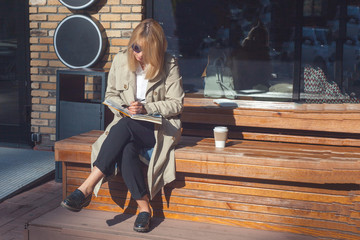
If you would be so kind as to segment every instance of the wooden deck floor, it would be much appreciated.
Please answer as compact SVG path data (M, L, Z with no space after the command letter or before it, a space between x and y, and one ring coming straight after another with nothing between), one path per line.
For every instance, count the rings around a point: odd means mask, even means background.
M132 230L132 226L136 216L115 213L90 210L83 210L78 213L73 213L58 206L61 200L61 184L51 181L7 200L0 204L0 240L10 240L27 239L28 235L30 240L59 239L119 239L119 235L123 239L203 239L210 240L214 239L231 240L235 239L240 240L264 239L269 240L294 239L298 240L313 239L312 237L287 233L258 230L214 224L207 224L169 219L154 219L152 227L150 232L145 234L137 233ZM24 230L26 223L29 223L26 230Z
M62 199L62 184L54 181L50 181L15 196L0 203L0 240L15 240L24 239L24 229L26 223L58 207Z
M294 239L298 240L315 239L300 235L242 228L238 227L234 227L217 224L211 224L170 219L165 219L155 218L152 223L151 231L148 233L138 233L133 231L132 227L136 217L135 215L131 215L92 210L83 210L76 214L60 207L31 222L29 226L29 239L50 239L54 240L63 239L69 240L82 239L119 239L119 235L123 239L133 240L138 239L147 239L168 240L172 239L183 240L197 240L201 239L212 240L247 240L251 239L260 240L276 239L277 240Z

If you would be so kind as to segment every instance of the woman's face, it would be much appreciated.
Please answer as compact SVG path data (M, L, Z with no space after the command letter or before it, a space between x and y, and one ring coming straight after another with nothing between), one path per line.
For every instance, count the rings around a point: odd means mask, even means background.
M141 64L144 64L143 53L142 48L140 44L134 44L132 45L133 53L134 55L136 60Z

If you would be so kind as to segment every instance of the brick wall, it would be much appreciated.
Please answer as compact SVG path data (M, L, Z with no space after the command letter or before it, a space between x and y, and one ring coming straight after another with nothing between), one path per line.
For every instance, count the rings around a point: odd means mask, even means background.
M71 11L60 3L58 0L29 0L30 26L30 49L31 59L30 64L32 105L31 122L31 131L34 133L41 133L42 141L36 145L36 149L52 149L55 140L56 126L56 69L67 67L59 61L54 50L53 41L53 35L58 24L66 17L75 13L82 13L86 12L99 21L105 29L109 44L103 58L99 62L96 67L100 66L105 69L109 69L114 55L121 49L127 45L130 34L136 25L143 19L144 14L144 0L99 0L90 10ZM88 90L93 90L89 85ZM89 83L94 82L90 78Z

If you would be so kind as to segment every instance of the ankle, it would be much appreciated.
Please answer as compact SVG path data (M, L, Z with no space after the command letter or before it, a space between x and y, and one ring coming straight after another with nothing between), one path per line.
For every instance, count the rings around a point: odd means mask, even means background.
M91 192L94 191L90 188L86 188L81 186L77 189L79 190L83 193L86 198L88 196L93 193Z
M142 197L140 200L137 200L138 207L139 213L142 212L146 212L151 213L151 211L149 199L147 196Z
M145 206L140 207L139 205L139 213L144 212L152 213L151 212L150 206L145 207Z

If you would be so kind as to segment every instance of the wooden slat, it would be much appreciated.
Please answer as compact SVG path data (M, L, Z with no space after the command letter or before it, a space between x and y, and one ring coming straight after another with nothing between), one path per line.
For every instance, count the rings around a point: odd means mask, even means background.
M159 202L153 202L152 206L155 212L160 210L163 214L168 212L177 213L188 213L194 215L204 215L215 217L222 217L234 219L283 224L297 226L304 226L316 228L325 228L333 230L338 230L352 232L357 232L354 222L349 219L349 217L343 217L335 214L310 211L309 212L292 209L287 210L283 208L273 208L266 206L262 207L250 206L246 206L242 204L237 204L241 209L236 209L236 203L223 203L228 207L223 209L213 206L197 206L194 203L194 199L186 199L180 200L180 204L171 201L170 205L165 204L166 198ZM130 203L129 195L125 195L126 199L118 198L116 193L112 193L111 198L102 196L98 201L95 197L88 208L93 209L120 212L124 211L113 202L121 202L128 208L127 213L136 214L135 202ZM286 213L289 213L294 216L287 216ZM190 202L186 206L186 200ZM254 211L255 207L259 212ZM100 194L104 194L103 190Z
M275 224L283 231L290 231L295 228L307 233L304 229L313 229L313 234L323 237L328 236L339 236L343 234L349 239L360 234L356 227L355 214L349 215L354 212L353 198L357 191L344 191L320 189L314 189L299 186L296 192L293 186L280 185L273 189L274 185L269 185L270 189L267 189L259 183L237 183L244 184L239 186L229 183L234 181L218 179L224 183L193 182L190 177L186 181L180 180L168 185L166 191L171 191L170 201L168 206L166 194L154 199L152 203L156 216L169 217L197 221L202 218L217 219L218 223L227 224L238 224L242 222L256 222L268 227ZM121 178L115 177L113 183L104 183L97 198L93 197L92 202L88 208L106 211L123 212L119 205L126 209L127 213L136 214L136 204L132 201ZM68 193L72 192L89 174L89 169L82 164L76 164L69 167L68 180ZM211 182L215 180L207 179ZM327 231L322 232L325 228Z
M354 202L360 201L356 196L360 195L360 191L357 185L350 184L344 185L332 184L328 185L307 183L308 184L301 184L293 182L281 182L264 180L260 181L253 181L253 179L239 177L235 178L226 177L216 178L209 178L212 177L208 175L181 173L183 172L177 172L175 181L167 185L166 188L171 189L185 189L185 182L194 182L208 184L217 184L229 186L234 186L251 187L257 189L268 189L281 190L297 192L304 192L318 194L322 194L344 196L351 196ZM80 181L76 184L82 183L90 173L90 166L85 167L73 166L68 166L68 176L71 181ZM115 176L114 179L115 183L123 184L122 178L119 176ZM101 186L108 188L107 182ZM77 183L69 183L73 185ZM116 188L116 184L112 186ZM227 193L226 196L231 193ZM359 205L359 211L360 209L360 203Z
M241 109L255 110L258 109L266 111L281 111L279 110L286 111L313 112L325 112L323 111L332 112L336 112L345 114L348 113L360 113L360 108L359 104L301 104L290 102L285 102L263 101L259 101L233 100L238 104L238 108ZM185 97L184 104L185 108L190 107L219 108L215 103L213 99L201 98L197 98Z
M296 227L289 225L285 225L273 223L263 222L253 222L255 221L241 219L241 220L202 215L194 216L192 214L182 213L170 213L164 213L164 216L167 218L179 219L209 223L223 224L228 225L242 227L249 227L257 229L263 229L275 231L284 231L301 234L305 234L321 238L345 239L350 240L355 240L359 238L358 234L343 232L336 231L327 229L323 229L304 227Z
M66 162L62 162L62 180L63 186L62 191L63 201L66 198L67 194L66 189L68 185L68 167L67 169L68 164Z
M183 196L203 198L218 200L222 199L226 200L235 201L246 202L245 199L251 200L254 196L260 197L261 199L260 203L265 202L271 205L275 204L282 205L284 201L289 201L289 204L295 204L288 207L293 207L300 208L315 204L325 204L324 208L320 208L317 210L325 211L325 210L338 212L338 214L348 214L347 205L352 203L352 199L354 198L355 191L320 190L316 189L312 189L305 187L299 187L295 188L290 186L275 186L279 189L275 189L274 185L268 185L270 186L254 183L249 186L249 183L245 184L242 186L202 183L187 181L185 185L183 181L176 181L166 187L171 191L171 196ZM76 176L82 176L76 171L68 173L73 177L68 180L71 185L80 185L84 179L77 180ZM117 190L126 191L126 188L123 182L116 178L116 183L111 184L112 191L116 192ZM109 186L106 182L102 187L102 189L109 189ZM296 206L296 201L302 201L303 206L300 204ZM336 208L337 204L345 204L340 208ZM272 199L269 203L265 198ZM87 173L81 177L85 178L88 173ZM247 196L252 196L252 198L245 197Z
M213 146L206 146L198 144L200 145L189 147L179 146L176 151L176 157L178 158L203 160L215 162L236 163L247 163L249 160L253 164L276 166L281 162L281 166L304 168L311 169L325 169L336 168L337 165L341 165L340 169L359 169L359 163L360 155L356 153L343 152L323 151L319 150L309 151L305 149L296 150L296 149L286 151L285 144L283 149L272 148L266 149L260 149L253 146L249 147L245 145L239 148L229 146L229 147L222 149L217 149ZM266 163L267 159L271 160L273 162ZM331 163L331 167L327 165ZM348 164L350 168L347 167Z
M86 163L90 163L91 161L91 151L82 151L82 152L69 149L60 149L62 150L56 149L55 152L55 161L70 162Z
M304 192L312 194L315 198L318 194L323 195L330 196L351 197L352 201L356 203L359 199L360 192L357 185L347 185L343 186L335 185L309 184L299 185L295 184L291 184L291 182L258 182L250 181L253 179L240 178L233 180L211 179L203 176L195 177L183 177L181 173L177 173L177 180L167 185L167 189L176 191L176 189L190 189L210 191L212 190L203 187L209 184L220 184L220 189L216 192L222 192L223 186L238 186L247 189L258 189L260 190L255 192L257 196L261 196L262 192L261 189L270 189L276 194L272 195L276 197L277 191L287 191L301 194ZM80 185L90 173L87 171L81 171L72 169L68 171L69 182L78 181ZM122 179L116 176L114 181L120 185L123 184ZM192 183L199 183L198 185L186 185L187 182ZM102 187L107 188L107 183L103 183ZM244 189L244 194L250 195L248 193ZM231 192L225 192L225 195L231 194ZM116 183L112 185L116 190ZM308 198L307 194L304 199ZM210 188L213 185L209 185ZM288 195L292 197L292 194ZM195 186L196 188L191 188Z
M325 183L353 183L360 184L359 174L359 170L324 170L302 169L279 167L271 167L267 166L251 165L228 163L219 163L191 160L177 159L177 171L186 172L191 168L191 172L195 173L230 176L239 176L240 172L242 177L261 179L269 179L285 181L307 182L324 184Z
M243 177L303 182L322 183L359 183L360 179L357 177L360 170L360 151L356 148L344 148L324 146L304 145L284 143L268 143L260 142L238 141L233 140L229 141L230 146L224 149L218 149L214 148L213 139L208 139L192 137L183 137L176 151L177 167L178 171L185 172L190 171L196 173L230 176L238 176L241 172ZM75 151L77 143L72 140L69 143L57 146L56 153L56 161L89 163L90 159L90 149L83 151L79 149ZM81 141L81 138L76 141Z
M245 198L240 195L233 195L234 198L229 199L223 194L219 192L195 191L189 195L190 191L188 189L188 195L180 194L183 192L187 192L183 189L177 189L177 191L171 194L169 205L176 204L231 210L235 210L252 212L256 212L260 214L275 214L284 216L301 217L308 218L325 219L329 221L342 222L353 224L352 219L354 217L349 214L351 210L345 211L339 211L339 208L332 204L322 203L311 201L289 201L288 205L282 203L283 199L276 200L276 198L253 197L244 202ZM93 202L117 205L115 200L123 201L125 206L128 206L130 199L130 195L123 184L119 189L112 189L110 193L108 188L104 187L99 193L98 197L94 197L92 201ZM166 198L163 194L162 196L154 199L151 203L153 207L168 209L167 205L165 206L159 205L159 203L168 203ZM70 192L74 191L78 185L73 185L68 188L69 193ZM195 194L197 193L202 193L201 197ZM134 207L137 207L134 202ZM76 183L76 181L71 182Z
M326 149L318 147L312 149L307 146L303 148L298 145L294 145L296 149L290 144L276 145L279 150L271 149L271 144L260 150L247 147L253 143L239 141L230 147L223 150L219 150L209 146L213 144L212 140L193 138L184 138L184 143L192 147L179 147L176 152L177 164L177 170L181 172L186 172L190 170L195 173L230 176L238 176L241 172L243 177L289 181L316 183L360 183L358 177L360 166L360 162L357 154L349 152L345 154L340 154L336 160L337 153L332 153L327 147ZM85 163L89 163L90 157L90 152L69 151L59 150L57 156L57 160ZM293 152L289 152L289 147L293 147ZM337 147L334 151L340 151ZM196 141L195 145L191 140ZM342 159L346 156L346 160Z
M239 114L234 115L230 113L222 115L222 114L214 112L205 115L198 110L193 112L187 112L182 115L182 122L196 123L217 124L224 125L243 126L265 128L290 129L310 131L315 131L336 132L343 133L341 132L355 133L360 134L360 118L350 119L333 119L319 118L323 115L318 115L317 119L296 117L290 118L286 118L278 116L259 116Z
M293 204L293 201L299 201L313 202L327 204L331 203L332 207L328 206L324 209L329 208L328 210L335 211L331 208L337 206L336 204L346 204L340 209L335 210L338 211L342 211L346 209L345 205L350 204L354 198L355 191L324 190L315 188L305 187L294 187L290 186L252 183L250 186L248 182L238 186L234 185L214 184L209 184L209 182L195 182L187 181L185 185L183 181L176 181L166 187L171 191L172 195L180 193L179 197L183 194L189 194L191 195L183 195L193 197L198 195L197 194L201 192L198 197L202 198L203 197L213 199L219 199L223 198L226 199L231 196L232 202L239 197L240 201L246 201L243 199L252 199L245 196L257 196L262 198L262 200L266 202L263 198L272 198L272 201L281 205L283 200ZM77 171L72 171L68 174L73 178L69 179L70 184L80 185L88 173L81 174ZM123 183L117 178L116 180L117 184L112 184L111 187L115 190L122 190L126 189ZM106 182L102 188L106 189L110 188ZM203 191L212 192L208 194L203 192ZM83 177L77 181L77 177ZM266 189L266 195L264 195L264 189ZM214 196L214 193L218 193L219 195ZM275 201L278 197L280 201ZM307 204L303 202L305 208Z
M336 230L340 230L352 232L356 232L353 221L348 217L343 217L327 212L319 213L307 211L303 211L294 209L273 208L266 206L255 206L242 204L221 202L217 202L217 205L223 204L228 205L228 209L224 208L220 208L215 205L216 201L201 200L188 198L185 199L174 197L169 207L165 202L152 202L152 207L155 211L160 210L167 212L189 213L213 216L215 217L219 216L237 219L244 219L244 215L249 215L249 220L264 222L274 222L296 226L301 226L305 225L313 227L326 228ZM98 201L96 197L92 202L92 206L88 209L95 209L95 207L101 205L105 206L116 201L125 201L125 206L129 206L130 200L119 199L115 197L110 198L100 197ZM271 220L273 216L269 215L274 215L278 216L278 221ZM132 206L135 214L136 204L133 200ZM195 204L202 204L201 208ZM112 205L116 208L116 203ZM323 219L331 219L331 221L325 220ZM118 211L123 212L119 208ZM206 206L207 204L211 206Z
M173 212L184 213L202 214L240 219L244 219L244 215L248 215L251 220L272 222L274 215L278 216L277 222L280 223L292 225L308 225L313 227L317 227L357 232L354 226L354 222L350 219L349 215L343 216L327 211L319 211L317 212L313 210L309 211L290 208L278 207L230 202L225 202L217 200L208 200L192 198L172 197L169 206L166 202L166 198L163 197L157 201L152 201L151 205L154 211L161 210L165 212L169 211ZM117 206L120 201L125 208L132 208L127 211L136 214L136 203L131 199L129 194L125 191L116 193L112 191L111 195L107 192L101 189L99 197L93 198L89 209L105 210L107 206L113 205L111 208L118 213L124 211ZM73 187L68 190L73 191L77 187ZM269 219L265 218L269 215Z
M336 105L322 104L315 105L309 104L281 103L254 101L237 101L239 108L235 109L223 108L217 106L211 100L207 99L202 100L189 98L185 102L184 111L182 115L182 121L192 123L221 124L252 127L289 129L333 132L356 133L360 133L360 107L351 105L341 104Z
M355 147L330 146L323 146L304 144L282 143L280 142L278 143L262 141L251 141L230 139L227 143L227 147L223 149L218 149L224 151L230 148L236 147L240 148L247 147L263 149L267 150L274 149L282 150L285 153L289 151L289 150L294 151L294 150L306 152L306 151L319 152L350 153L359 156L360 152L359 148ZM183 136L178 146L191 146L200 145L214 146L214 138L195 137Z
M195 173L216 175L231 176L237 177L241 172L241 177L287 181L305 182L312 183L318 183L322 184L327 183L359 183L360 179L358 178L359 172L359 162L349 162L347 169L346 167L346 162L334 164L330 161L326 161L313 164L317 167L310 168L312 164L304 161L302 165L300 161L294 162L285 160L278 163L264 160L260 157L256 158L243 158L242 160L249 162L243 164L241 163L227 162L226 157L223 157L224 162L213 162L206 158L207 154L197 154L193 152L191 156L193 159L200 155L202 160L194 160L184 159L177 157L176 161L177 167L177 171L182 172L188 172ZM67 161L83 163L90 163L90 153L79 154L72 152L67 152L63 154L68 159ZM260 160L257 164L251 161ZM351 167L352 163L355 163L353 170ZM286 167L286 163L289 163L290 167ZM190 157L185 154L184 153L185 157ZM232 157L230 154L228 158ZM344 168L340 169L342 165ZM325 164L329 162L330 164Z
M360 139L356 139L348 137L338 138L334 137L310 136L306 136L291 134L293 135L282 133L276 134L268 133L264 133L244 131L229 131L229 138L236 139L251 140L273 142L285 142L289 143L310 144L322 145L343 146L353 146L360 147ZM184 128L182 132L184 136L200 136L204 137L213 138L213 133L212 129L202 129Z

